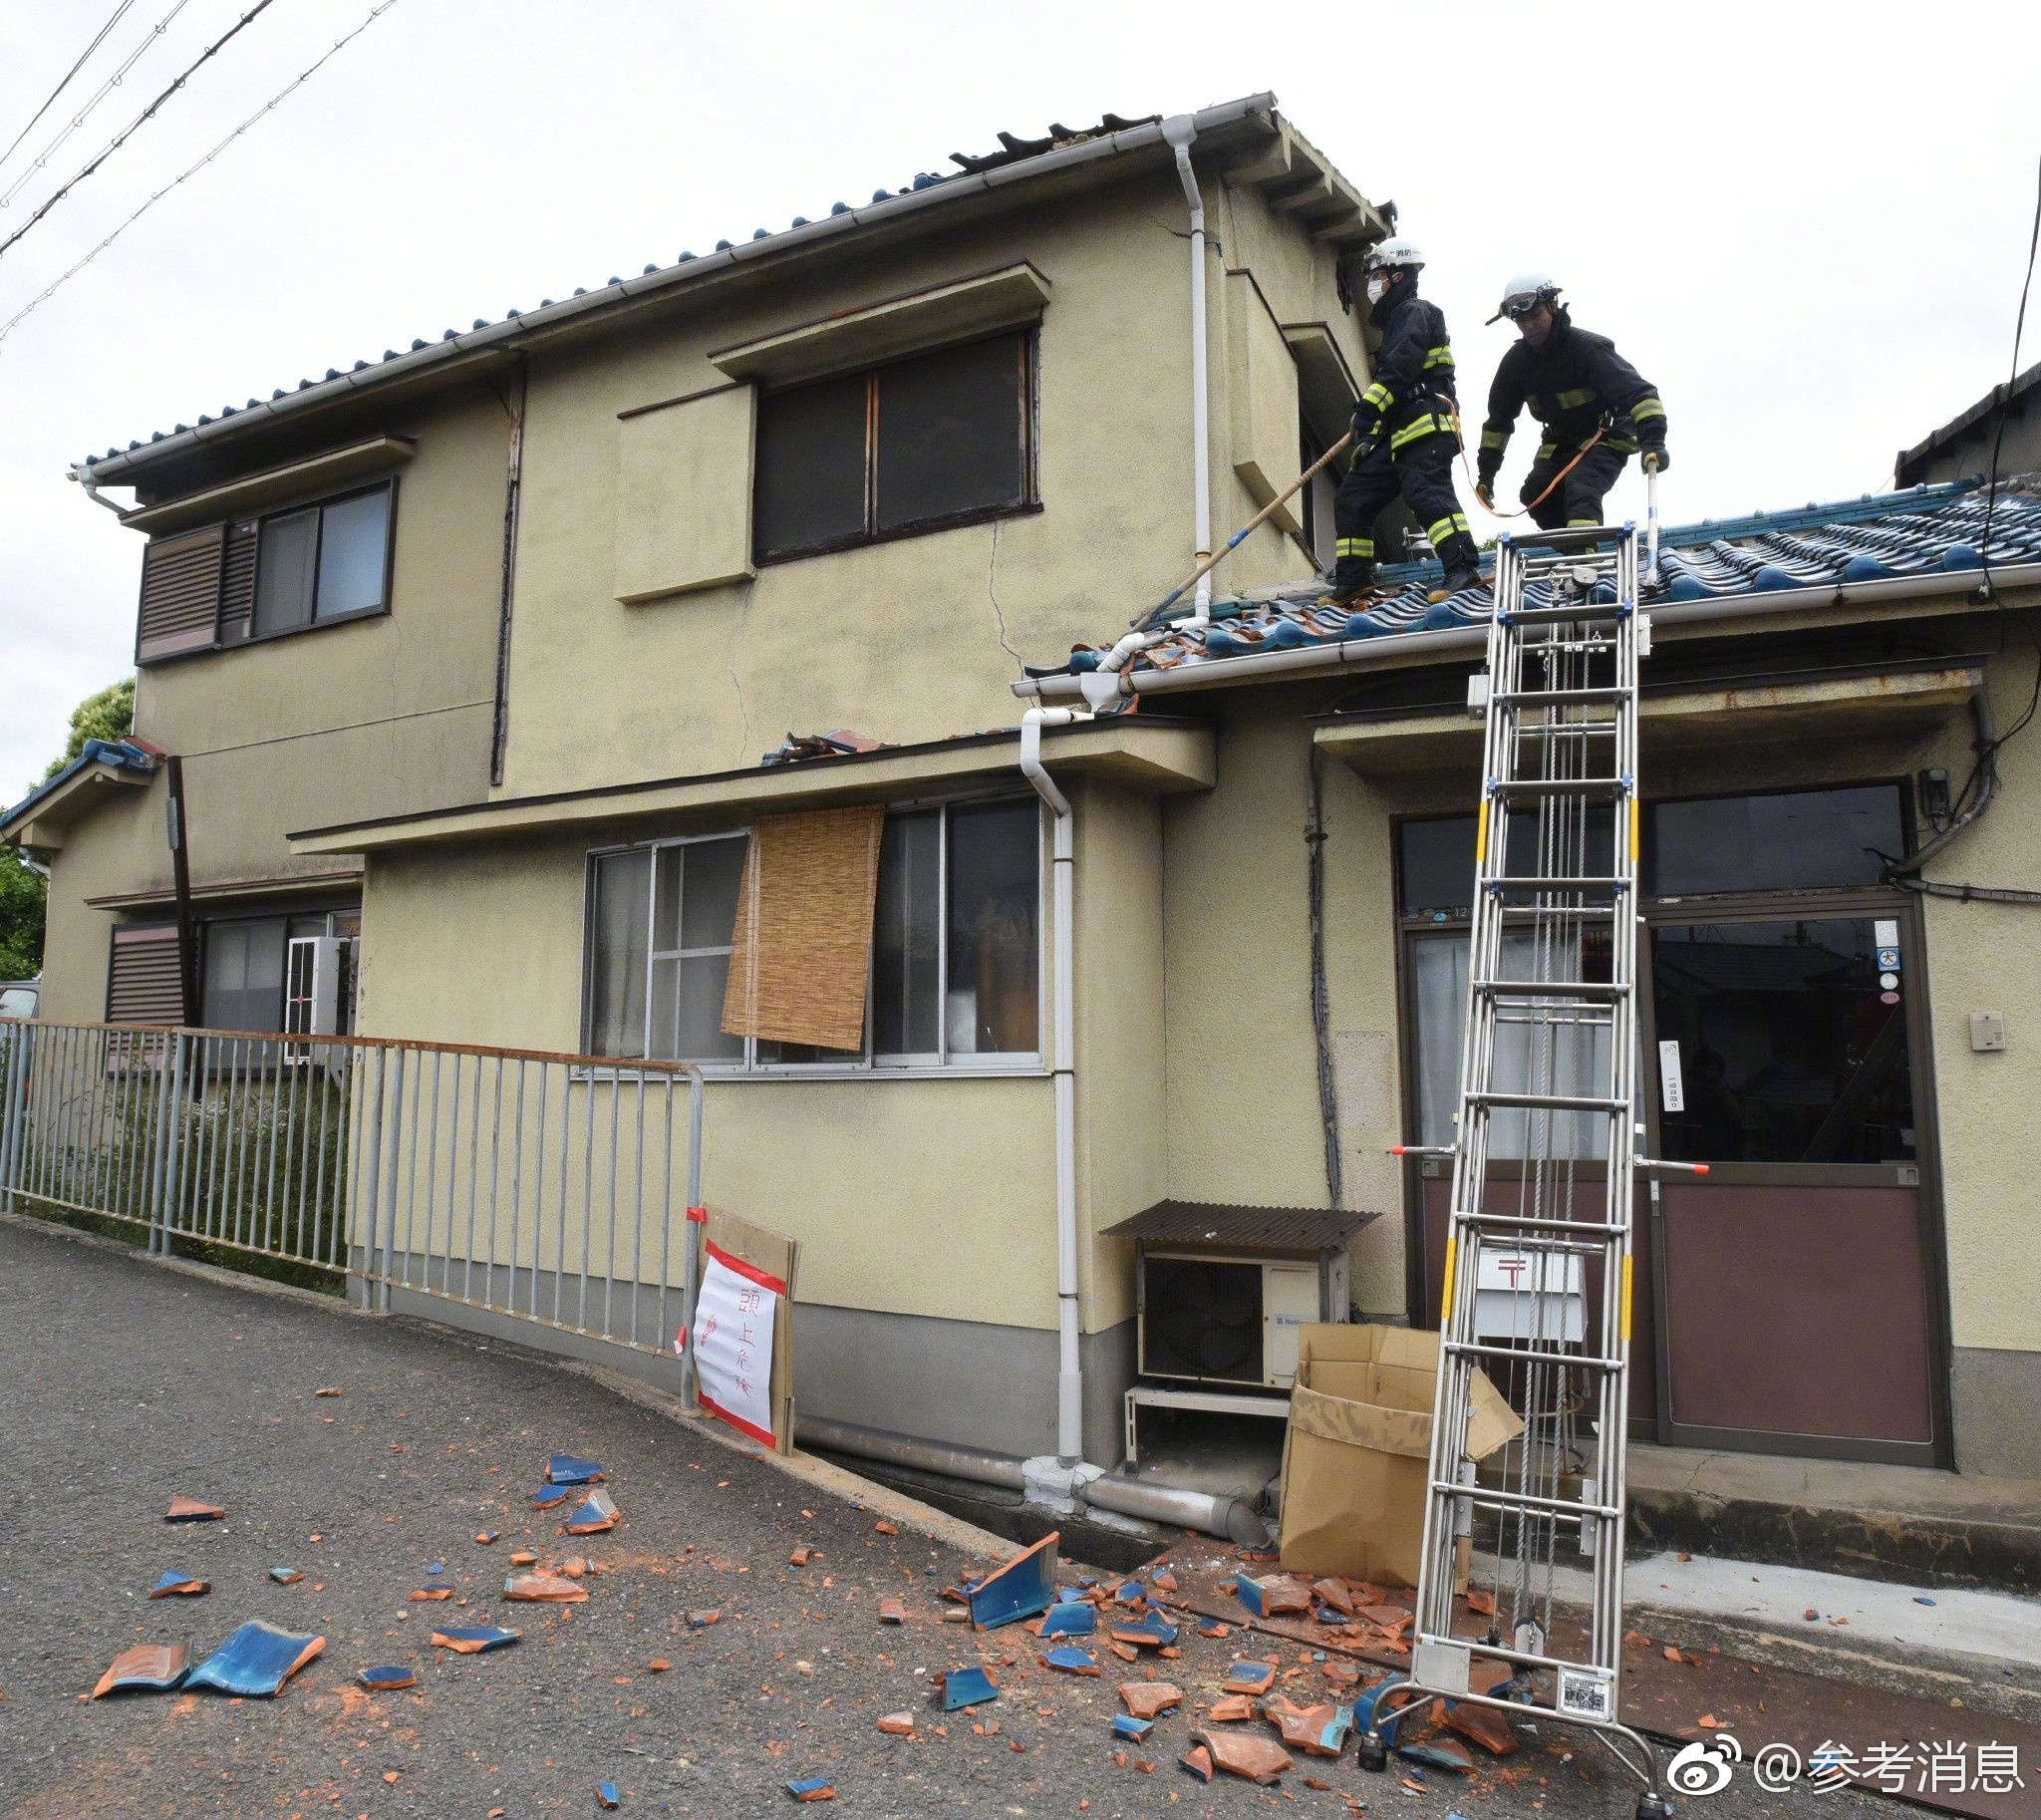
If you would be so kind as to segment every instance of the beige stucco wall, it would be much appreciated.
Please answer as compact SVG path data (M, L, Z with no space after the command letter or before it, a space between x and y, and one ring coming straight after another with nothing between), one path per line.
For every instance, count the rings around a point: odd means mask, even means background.
M849 1308L1045 1329L1056 1326L1053 1087L1043 1066L993 1077L954 1074L904 1079L711 1079L705 1114L704 1193L715 1207L788 1235L803 1247L799 1299ZM372 860L365 909L359 1018L363 1034L434 1037L452 1030L473 1045L567 1053L580 1050L585 853L608 836L481 843ZM1079 1230L1095 1233L1162 1197L1160 822L1154 801L1093 782L1080 789L1076 930L1082 976L1116 984L1079 1002ZM1132 1285L1123 1244L1103 1240L1079 1250L1085 1332L1130 1318ZM1042 877L1047 930L1048 850L1044 831ZM661 832L707 831L695 823ZM609 1086L592 1089L606 1108Z
M1015 721L1013 650L1032 662L1109 634L1187 573L1193 552L1189 285L1182 192L1172 174L1155 174L1072 204L1027 208L830 268L799 289L752 290L604 342L533 361L512 647L508 794L750 764L786 733L844 726L903 744ZM1038 339L1038 512L765 567L751 579L630 606L613 598L621 411L724 384L710 352L806 321L1027 259L1052 286ZM1254 511L1228 463L1223 263L1210 253L1215 534L1222 535ZM1273 278L1302 316L1344 321L1332 292L1332 256L1289 225L1289 258ZM1272 531L1232 560L1228 583L1309 573L1303 553ZM674 498L670 509L710 511L715 503Z

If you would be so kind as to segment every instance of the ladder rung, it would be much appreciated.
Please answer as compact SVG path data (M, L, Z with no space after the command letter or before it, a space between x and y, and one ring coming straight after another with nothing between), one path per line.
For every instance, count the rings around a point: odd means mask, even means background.
M1514 626L1562 623L1582 623L1612 620L1621 617L1623 609L1615 602L1592 603L1584 600L1561 606L1522 607L1505 610L1500 616L1506 630Z
M1608 876L1506 875L1486 879L1482 881L1491 890L1581 891L1590 890L1623 890L1632 882L1625 878Z
M1462 1356L1513 1362L1553 1364L1613 1372L1623 1369L1625 1362L1513 1347L1503 1343L1448 1341L1441 1342L1446 1352Z
M1618 687L1593 686L1569 690L1521 690L1497 692L1490 699L1498 705L1540 707L1618 701L1630 697L1631 691Z
M1433 1493L1466 1499L1477 1507L1517 1509L1567 1518L1599 1517L1610 1520L1618 1519L1622 1513L1614 1507L1543 1497L1533 1494L1476 1486L1470 1487L1432 1478L1430 1488Z
M1502 778L1491 780L1490 789L1495 794L1534 797L1568 795L1618 797L1628 794L1629 780L1622 777L1589 777L1576 779Z
M1486 1228L1497 1227L1518 1230L1526 1229L1611 1238L1624 1235L1630 1228L1604 1222L1579 1222L1535 1216L1466 1211L1455 1208L1452 1218L1465 1224Z
M1628 524L1597 524L1568 527L1542 527L1537 530L1511 534L1510 540L1514 548L1526 551L1541 551L1549 554L1526 556L1526 566L1535 573L1556 563L1556 553L1577 552L1604 543L1610 544L1611 552L1635 533Z
M1475 992L1494 997L1526 996L1544 998L1568 998L1601 1002L1613 1002L1628 995L1631 989L1627 983L1551 981L1543 982L1508 980L1478 980L1472 983Z
M1619 1112L1628 1110L1628 1100L1604 1096L1567 1095L1487 1090L1467 1093L1466 1098L1477 1103L1534 1109Z

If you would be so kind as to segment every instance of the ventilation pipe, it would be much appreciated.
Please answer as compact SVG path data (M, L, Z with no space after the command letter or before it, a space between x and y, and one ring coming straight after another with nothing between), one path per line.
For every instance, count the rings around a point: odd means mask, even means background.
M1201 189L1190 156L1190 147L1197 135L1196 120L1186 113L1162 122L1163 139L1172 149L1190 211L1190 285L1192 324L1194 505L1196 558L1202 564L1212 553L1209 455L1209 387L1207 321L1207 269L1204 207ZM1209 622L1212 586L1209 572L1198 579L1191 623L1201 625Z

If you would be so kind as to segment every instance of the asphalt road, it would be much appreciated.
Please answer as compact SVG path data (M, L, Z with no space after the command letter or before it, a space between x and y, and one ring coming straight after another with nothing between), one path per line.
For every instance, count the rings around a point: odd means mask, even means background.
M992 1562L914 1532L879 1534L874 1515L530 1353L218 1283L0 1221L0 1364L7 1465L0 1477L0 1816L522 1816L597 1813L597 1783L618 1784L622 1812L742 1819L792 1808L787 1778L830 1776L841 1815L1236 1816L1282 1809L1343 1820L1352 1795L1378 1816L1629 1816L1635 1787L1576 1737L1558 1732L1468 1776L1363 1775L1352 1760L1301 1760L1278 1793L1224 1778L1203 1786L1178 1767L1195 1715L1247 1639L1187 1640L1181 1660L1157 1666L1187 1700L1119 1764L1107 1729L1123 1668L1082 1680L1042 1670L1019 1628L980 1636L939 1621L941 1586ZM141 1642L210 1643L252 1618L325 1637L326 1649L271 1701L207 1692L83 1698L117 1652ZM614 1532L577 1542L526 1502L552 1449L600 1459L624 1519ZM1899 1820L1899 1807L1864 1794L1761 1794L1739 1775L1727 1792L1680 1808L1729 1820ZM585 1553L599 1569L581 1606L508 1605L495 1595L520 1545L550 1562ZM980 1661L996 1668L1003 1696L974 1714L937 1711L930 1675ZM466 1658L431 1648L428 1633L444 1624L509 1624L524 1633L508 1650ZM172 1527L162 1513L175 1493L225 1506L224 1522ZM147 1588L172 1567L210 1581L205 1597L147 1602ZM415 1687L372 1696L354 1680L363 1666L411 1666ZM439 1561L453 1601L410 1604ZM888 1593L906 1601L908 1625L882 1629L876 1603ZM880 1734L879 1714L914 1712L916 1738ZM690 1630L689 1610L720 1610L716 1626ZM271 1565L301 1568L297 1585L273 1584ZM788 1564L800 1544L820 1551L805 1568Z

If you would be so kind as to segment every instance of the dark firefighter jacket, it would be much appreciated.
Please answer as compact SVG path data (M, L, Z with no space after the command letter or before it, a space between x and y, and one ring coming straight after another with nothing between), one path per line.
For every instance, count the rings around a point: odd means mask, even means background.
M1665 447L1666 417L1655 391L1615 350L1609 339L1574 326L1567 308L1559 307L1552 332L1542 350L1520 339L1503 357L1492 386L1477 467L1485 481L1498 471L1519 413L1526 405L1546 429L1540 456L1576 451L1587 442L1606 414L1613 418L1601 446L1624 455Z
M1354 410L1356 443L1380 434L1392 457L1426 435L1452 434L1455 403L1454 364L1443 314L1436 305L1417 296L1414 272L1386 293L1370 312L1370 323L1383 332L1372 379Z

